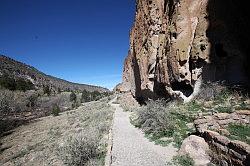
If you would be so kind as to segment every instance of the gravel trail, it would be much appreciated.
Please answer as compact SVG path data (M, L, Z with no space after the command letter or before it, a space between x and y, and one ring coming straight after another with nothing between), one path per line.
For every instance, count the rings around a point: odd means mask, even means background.
M176 153L176 149L171 146L165 147L159 146L161 145L156 145L152 142L145 138L143 132L133 126L130 122L129 117L129 113L123 111L123 109L117 104L110 104L116 109L114 117L114 122L112 131L113 133L113 142L112 140L113 145L111 154L112 158L111 162L111 166L165 166L167 161L168 163Z

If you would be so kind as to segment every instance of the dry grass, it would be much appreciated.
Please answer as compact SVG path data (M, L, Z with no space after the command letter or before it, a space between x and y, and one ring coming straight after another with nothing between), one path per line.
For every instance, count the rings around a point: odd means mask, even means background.
M108 132L111 124L113 109L107 104L106 100L87 103L75 110L61 113L60 116L51 116L38 119L37 121L21 127L17 128L15 132L2 138L1 141L0 165L6 166L7 165L61 165L94 165L97 163L103 164L105 153L105 148L107 139L106 135Z
M69 110L73 108L77 107L81 104L80 101L81 95L77 93L77 99L74 101L70 101L70 92L62 92L62 93L49 96L45 95L40 91L35 91L33 90L24 92L22 91L12 91L4 89L0 89L0 137L10 130L11 130L25 123L27 123L31 120L42 117L50 115L53 111L55 105L59 106L60 110L63 111Z

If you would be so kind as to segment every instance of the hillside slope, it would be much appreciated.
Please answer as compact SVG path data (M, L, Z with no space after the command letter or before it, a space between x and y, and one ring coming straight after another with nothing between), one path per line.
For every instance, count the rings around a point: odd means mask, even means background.
M35 86L38 90L39 89L45 86L50 86L51 90L58 91L59 89L62 91L81 91L86 90L91 92L95 91L104 92L110 91L108 89L101 87L84 84L80 84L74 83L58 78L48 75L47 75L33 67L17 61L8 57L1 55L0 56L0 77L6 75L9 77L16 79L20 78L31 81Z

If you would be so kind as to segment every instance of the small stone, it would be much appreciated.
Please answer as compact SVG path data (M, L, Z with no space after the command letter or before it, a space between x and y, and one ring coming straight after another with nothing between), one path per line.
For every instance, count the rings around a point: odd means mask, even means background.
M213 105L213 101L206 101L208 102L204 102L204 104L203 104L205 108L211 108Z
M229 119L230 115L229 117L230 114L226 113L218 113L214 115L215 118L219 120L222 120Z
M232 113L234 114L229 115L232 116L230 118L234 120L239 120L240 118L238 114Z
M250 145L247 144L243 142L236 140L232 141L229 143L229 148L234 150L239 153L245 155L250 155Z
M228 148L227 147L215 142L211 143L214 145L212 146L215 146L217 150L221 151L225 153L228 153Z
M189 128L187 129L191 129L195 128L193 123L188 123L185 125Z
M236 113L240 115L245 115L250 116L250 110L237 110Z
M219 129L219 131L222 135L229 136L230 134L230 132L226 129Z
M245 155L242 155L231 149L229 149L229 153L233 158L237 158L241 160L242 161L243 161L247 158L246 157Z
M242 124L249 124L249 120L247 119L241 119L240 122Z
M208 130L203 130L202 132L204 136L205 139L208 140L213 140L215 137L221 135L219 133L214 131Z
M215 139L215 141L223 145L227 146L230 142L230 141L227 137L219 135L220 136L216 136Z
M245 99L244 104L249 105L250 105L250 99L247 100L246 101Z
M227 125L234 122L234 120L232 119L225 119L227 120L222 120L218 121L218 124L221 125Z
M28 117L32 115L32 113L30 112L28 112L23 116Z
M198 119L194 121L195 126L196 125L203 124L208 122L208 119Z
M213 120L213 116L204 116L205 119L209 120Z

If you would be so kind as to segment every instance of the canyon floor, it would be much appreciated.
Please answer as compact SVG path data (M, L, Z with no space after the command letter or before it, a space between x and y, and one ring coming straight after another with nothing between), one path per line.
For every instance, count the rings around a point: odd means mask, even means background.
M129 113L124 111L119 104L111 104L111 106L115 108L114 119L112 130L113 136L112 143L111 162L111 166L153 166L151 165L157 166L161 166L166 165L166 163L171 161L172 157L177 154L177 149L170 145L166 147L163 147L159 145L155 145L155 143L149 141L145 136L143 132L139 129L134 127L130 122L130 117Z
M176 149L171 146L163 147L148 140L140 129L134 127L130 122L130 113L123 110L119 104L114 104L117 99L110 100L106 98L98 101L86 103L74 110L63 112L58 116L51 116L40 118L28 124L20 126L14 130L8 135L1 138L0 155L0 165L6 166L23 165L82 165L82 162L89 166L95 166L104 165L105 161L105 156L110 159L106 161L105 165L118 166L162 166L169 162L176 153ZM106 154L107 144L111 150Z

